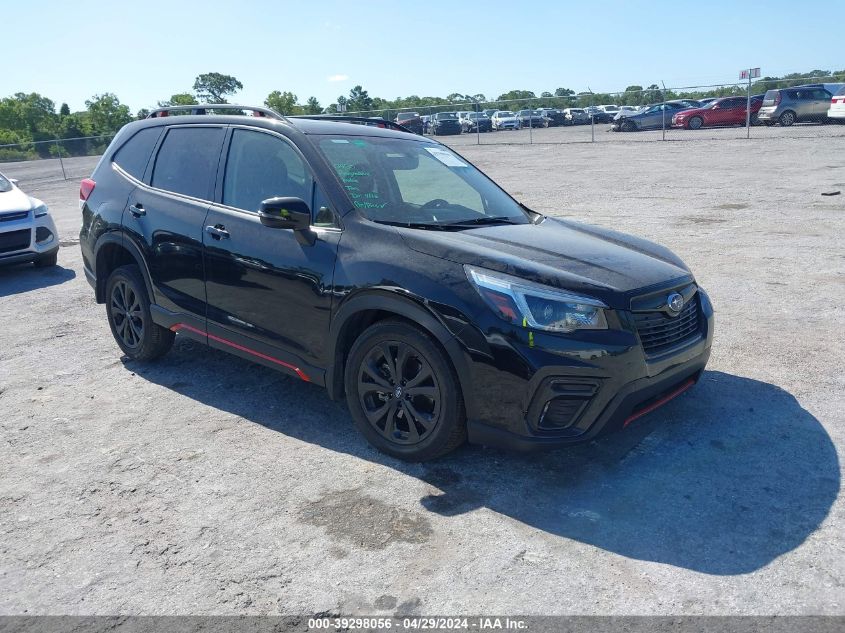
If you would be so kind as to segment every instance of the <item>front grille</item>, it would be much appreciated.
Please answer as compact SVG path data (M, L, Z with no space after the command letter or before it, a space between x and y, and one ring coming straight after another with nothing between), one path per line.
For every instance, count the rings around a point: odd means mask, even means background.
M0 214L0 222L5 222L26 219L29 215L29 211L19 211L15 212L7 213Z
M663 351L699 334L699 300L697 292L687 303L677 316L670 316L663 312L634 313L635 324L644 349L648 353L655 353Z
M30 244L31 232L30 228L22 230L14 231L4 233L0 233L0 253L7 253L28 248Z

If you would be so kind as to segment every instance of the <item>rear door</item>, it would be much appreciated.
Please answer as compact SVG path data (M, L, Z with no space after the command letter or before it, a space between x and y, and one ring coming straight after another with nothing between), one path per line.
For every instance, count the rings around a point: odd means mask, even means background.
M341 233L339 222L317 183L306 160L288 139L274 132L233 126L227 140L214 204L210 207L202 236L205 262L209 344L272 366L284 368L308 380L313 380L325 362L332 301L331 291L336 254ZM261 201L277 196L302 198L312 209L314 244L308 245L300 242L292 230L270 228L261 224L258 212Z
M205 293L202 246L203 225L212 195L224 134L223 126L205 125L169 126L158 145L148 182L138 186L130 194L123 222L127 237L134 240L145 253L153 288L153 301L165 310L184 316L188 324L194 323L194 327L203 327L205 318Z

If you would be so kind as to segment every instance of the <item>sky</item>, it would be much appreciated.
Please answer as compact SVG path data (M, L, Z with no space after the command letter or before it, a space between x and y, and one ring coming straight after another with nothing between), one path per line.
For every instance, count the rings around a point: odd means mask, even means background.
M90 96L112 91L134 111L150 107L176 93L191 91L196 76L209 71L237 76L245 88L229 102L260 105L272 90L293 91L301 102L314 95L324 107L359 83L372 97L443 96L453 93L485 94L489 100L512 89L553 92L558 87L599 92L620 91L633 84L646 86L663 81L668 88L736 81L741 68L761 67L764 76L818 69L845 69L845 48L834 24L845 24L845 2L838 0L800 2L741 0L623 2L615 0L568 2L550 0L461 2L433 0L284 1L125 2L121 0L39 0L0 0L4 27L0 45L0 97L33 91L79 111Z

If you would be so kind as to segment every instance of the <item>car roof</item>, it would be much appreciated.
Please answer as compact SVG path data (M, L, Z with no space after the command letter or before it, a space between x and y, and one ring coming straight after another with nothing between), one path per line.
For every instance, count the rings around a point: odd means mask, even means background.
M196 115L185 115L150 118L128 124L124 129L128 131L148 127L168 125L206 125L210 124L237 125L259 128L282 132L292 129L307 135L331 135L368 136L419 139L419 135L376 125L382 119L372 119L372 124L361 122L354 123L325 118L286 117L281 119L243 115L218 115L214 114ZM384 125L395 125L386 120Z

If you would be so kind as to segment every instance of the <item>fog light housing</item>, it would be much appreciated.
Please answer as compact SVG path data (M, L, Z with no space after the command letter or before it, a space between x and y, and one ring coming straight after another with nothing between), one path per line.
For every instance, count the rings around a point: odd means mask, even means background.
M54 236L52 232L46 227L41 226L36 228L36 243L41 244L48 242L52 240Z

